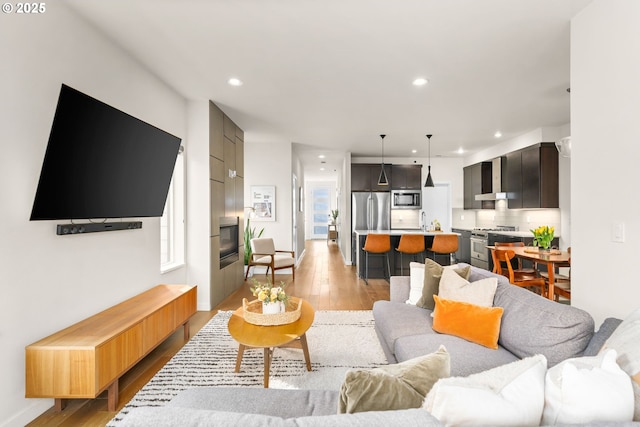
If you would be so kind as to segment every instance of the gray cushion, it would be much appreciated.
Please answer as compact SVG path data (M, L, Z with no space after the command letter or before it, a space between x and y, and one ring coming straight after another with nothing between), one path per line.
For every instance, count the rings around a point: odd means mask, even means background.
M231 427L241 426L246 427L260 426L273 427L294 427L296 424L290 420L286 420L282 418L263 415L238 413L234 412L212 411L204 409L198 409L166 406L164 407L142 407L132 409L117 426L120 427L206 427L210 426Z
M198 409L205 409L232 412L237 412L275 416L283 418L289 418L312 415L331 415L337 413L339 394L338 390L305 390L273 389L238 387L198 387L184 390L174 397L167 405ZM285 404L274 404L274 402L288 402Z
M444 345L450 355L451 376L465 376L483 371L520 359L502 347L493 350L451 335L439 334L432 331L425 334L408 336L399 338L395 341L395 353L398 361L403 361L436 351L440 345Z
M390 276L390 301L395 302L401 302L403 303L409 299L410 293L410 276Z
M584 352L583 356L596 356L602 348L607 340L615 330L619 326L622 321L621 319L613 318L606 318L603 323L598 330L593 336Z
M594 322L592 317L585 311L566 305L557 303L525 289L499 281L494 301L494 306L504 307L499 344L520 358L530 357L536 354L542 354L547 358L549 368L568 358L578 357L582 355L594 333Z
M118 427L206 427L213 426L234 427L238 426L249 427L257 426L276 427L337 427L344 426L367 427L386 427L394 425L410 426L438 427L443 425L424 409L411 409L395 411L382 411L322 416L315 416L286 419L264 415L250 414L178 407L174 406L148 407L135 408L128 413ZM285 405L291 402L272 400L271 404Z
M420 408L418 409L412 409L389 411L362 412L353 414L343 414L330 416L314 417L304 417L288 421L295 421L295 425L301 427L339 427L343 426L356 427L388 427L392 426L415 427L439 427L444 425L434 417L426 410Z
M433 333L432 326L431 310L428 310L401 302L381 301L374 302L373 309L373 314L375 321L376 328L380 336L384 337L384 343L393 353L396 339L403 336L421 334L430 332ZM437 347L432 350L437 351Z

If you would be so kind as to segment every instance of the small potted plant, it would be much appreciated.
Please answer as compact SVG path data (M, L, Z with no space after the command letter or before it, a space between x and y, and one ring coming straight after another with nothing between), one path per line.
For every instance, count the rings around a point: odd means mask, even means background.
M262 302L262 314L273 314L285 312L288 297L285 291L286 284L282 282L277 286L272 285L269 280L267 283L261 283L254 279L253 281L254 285L250 289L252 293L258 300Z
M332 219L331 220L331 224L334 225L336 224L337 218L339 213L338 209L336 209L331 211L331 215L330 215Z
M554 227L544 226L537 227L539 228L529 230L533 233L534 238L533 241L533 245L541 250L548 251L551 249L551 243L554 237Z
M245 273L252 255L252 252L250 243L251 239L261 237L264 231L264 228L260 229L259 232L256 232L256 228L251 228L250 223L250 218L247 218L246 224L244 232L244 263Z

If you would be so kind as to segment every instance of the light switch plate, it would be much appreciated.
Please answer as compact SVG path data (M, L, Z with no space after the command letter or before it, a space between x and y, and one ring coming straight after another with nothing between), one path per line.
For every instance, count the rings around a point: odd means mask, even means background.
M612 226L612 241L614 242L618 242L623 243L625 239L625 226L623 222L614 222Z

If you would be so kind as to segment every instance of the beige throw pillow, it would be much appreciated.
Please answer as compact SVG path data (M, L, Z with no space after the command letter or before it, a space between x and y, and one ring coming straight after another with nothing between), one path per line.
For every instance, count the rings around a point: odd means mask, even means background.
M444 269L440 280L438 296L443 299L452 300L487 307L492 307L495 293L497 288L497 278L488 278L472 282L468 281L449 269Z
M427 258L425 261L424 277L424 281L421 298L417 301L416 305L426 309L433 310L435 306L433 295L438 295L439 291L439 285L444 267L432 260ZM469 278L470 272L470 266L462 268L453 268L452 270L465 280Z
M439 379L449 377L450 373L450 360L449 355L444 346L440 346L439 351L403 362L369 370L352 370L347 372L340 390L340 396L338 413L349 413L417 408L421 407L425 397L432 387Z

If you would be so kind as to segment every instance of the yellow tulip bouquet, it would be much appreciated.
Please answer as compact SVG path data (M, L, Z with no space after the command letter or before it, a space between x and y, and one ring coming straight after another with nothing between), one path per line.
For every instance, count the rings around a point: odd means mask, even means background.
M533 233L534 237L533 241L533 245L545 249L550 249L552 240L554 239L554 227L544 226L537 227L539 228L529 230Z

